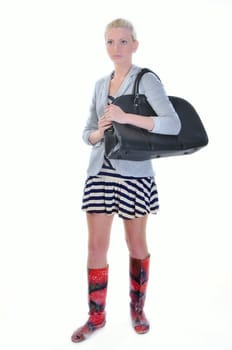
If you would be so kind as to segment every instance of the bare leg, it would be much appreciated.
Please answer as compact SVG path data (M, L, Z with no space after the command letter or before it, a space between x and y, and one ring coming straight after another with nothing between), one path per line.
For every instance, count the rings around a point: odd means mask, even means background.
M125 230L127 243L130 254L130 296L131 300L130 304L131 318L133 327L137 334L142 334L148 332L149 328L149 323L143 310L145 301L147 285L149 276L149 264L150 256L148 250L146 239L146 232L147 216L145 216L140 218L136 218L132 220L124 221Z
M88 233L89 234L88 241L88 259L87 264L89 268L99 268L107 266L107 254L109 246L110 238L110 233L113 219L113 215L99 214L91 213L87 213Z
M124 224L126 239L127 245L129 250L130 256L138 259L142 259L146 258L149 254L147 244L146 237L147 215L145 216L129 220L124 220Z
M88 281L89 313L89 317L86 323L75 331L72 336L72 342L80 342L87 338L95 331L100 328L104 327L106 322L105 317L105 304L107 292L108 274L107 254L109 246L111 226L112 226L113 216L109 216L104 214L99 214L87 213L87 219L89 235L88 244Z

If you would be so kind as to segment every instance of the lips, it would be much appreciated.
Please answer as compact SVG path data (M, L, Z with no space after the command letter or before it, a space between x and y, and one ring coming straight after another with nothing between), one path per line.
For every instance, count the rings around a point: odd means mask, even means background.
M118 54L114 55L113 56L114 59L122 58L122 55Z

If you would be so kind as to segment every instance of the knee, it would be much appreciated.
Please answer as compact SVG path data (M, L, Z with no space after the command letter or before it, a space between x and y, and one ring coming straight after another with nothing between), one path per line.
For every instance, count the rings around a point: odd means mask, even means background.
M93 256L99 256L103 255L104 256L106 254L108 250L108 246L107 242L104 242L104 240L94 239L90 239L88 243L88 253Z
M107 264L107 249L105 246L101 245L101 242L96 243L92 242L88 244L88 267L91 268L101 268L106 266Z
M128 248L130 256L135 258L138 259L144 259L148 254L148 249L147 244L145 240L130 239L127 237L126 236L126 241Z
M102 247L101 243L97 244L91 243L88 245L88 253L92 256L97 256L106 255L104 254L108 251L107 250L103 245Z

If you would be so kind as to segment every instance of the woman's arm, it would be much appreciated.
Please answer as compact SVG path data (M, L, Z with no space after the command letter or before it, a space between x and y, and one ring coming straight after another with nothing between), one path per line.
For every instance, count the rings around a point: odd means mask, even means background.
M112 122L108 120L103 115L99 120L98 118L96 110L96 105L95 100L96 102L95 93L94 95L91 104L89 117L84 128L83 132L82 137L85 142L86 143L90 145L95 145L102 141L102 140L104 136L104 131L112 125Z
M180 131L181 127L181 123L179 117L173 107L166 93L162 84L156 76L151 73L146 73L142 78L140 84L140 93L145 95L149 103L154 110L157 116L144 117L139 115L132 114L123 112L123 111L120 107L113 104L106 107L105 112L106 119L110 121L115 121L119 123L126 124L131 124L145 129L151 132L156 133L162 134L177 135Z
M154 74L150 73L145 73L140 82L140 93L145 94L149 103L156 113L158 115L152 118L154 121L154 127L152 132L161 134L178 135L181 129L181 123L180 119L168 97L162 83Z
M110 127L111 127L112 123L113 122L108 121L104 116L100 118L98 122L98 129L90 133L88 137L88 141L93 145L97 143L103 139L104 135L104 131Z
M109 121L114 121L123 124L130 124L138 127L143 128L149 131L152 131L154 127L154 122L153 118L143 116L129 113L125 113L119 106L112 104L111 104L105 108L105 118Z

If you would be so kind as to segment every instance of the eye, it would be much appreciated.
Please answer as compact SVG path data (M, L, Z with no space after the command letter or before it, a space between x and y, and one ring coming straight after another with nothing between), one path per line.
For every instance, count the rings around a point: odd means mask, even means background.
M110 39L106 41L107 45L112 45L113 41L113 40Z
M124 39L120 39L122 40L120 41L122 45L126 45L128 42L128 41Z

